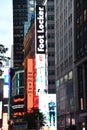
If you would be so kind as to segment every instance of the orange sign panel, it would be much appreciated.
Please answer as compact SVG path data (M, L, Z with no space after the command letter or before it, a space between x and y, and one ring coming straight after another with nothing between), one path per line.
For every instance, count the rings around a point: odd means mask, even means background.
M27 111L29 112L33 106L33 93L34 89L33 91L34 86L33 88L34 80L34 74L33 70L34 72L33 67L33 59L28 58L27 63Z

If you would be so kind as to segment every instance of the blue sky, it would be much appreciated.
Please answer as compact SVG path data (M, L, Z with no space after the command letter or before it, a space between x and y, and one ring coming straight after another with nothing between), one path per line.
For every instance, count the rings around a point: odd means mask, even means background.
M13 12L12 7L12 0L0 0L0 44L2 44L6 47L8 47L9 51L8 49L7 55L10 56L11 56L11 46L13 43L13 21L12 17L13 13L12 15Z

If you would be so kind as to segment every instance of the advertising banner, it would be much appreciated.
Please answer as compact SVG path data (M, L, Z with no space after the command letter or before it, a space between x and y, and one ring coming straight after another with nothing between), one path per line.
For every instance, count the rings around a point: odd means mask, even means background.
M32 58L28 58L27 63L27 111L29 112L33 106L33 95L34 97L33 93L34 95L33 90L34 92L33 88L34 80L34 76L33 63L33 59Z
M42 94L44 95L39 95L39 107L40 111L44 114L46 123L45 127L43 128L44 130L48 128L50 130L56 130L56 124L57 120L56 115L56 94Z
M12 97L11 101L12 109L12 113L14 118L23 116L24 114L24 107L25 109L24 104L24 95L19 95Z
M36 94L38 95L39 94L43 94L47 93L47 89L45 83L46 83L45 80L45 75L46 77L45 72L45 54L36 54Z
M41 54L45 54L46 49L45 40L45 6L40 5L36 5L36 33L37 41L36 39L37 43L36 48L36 53Z
M43 5L36 5L36 95L43 94L47 94L47 89L48 91L47 87L46 76L46 46L45 31L45 6Z

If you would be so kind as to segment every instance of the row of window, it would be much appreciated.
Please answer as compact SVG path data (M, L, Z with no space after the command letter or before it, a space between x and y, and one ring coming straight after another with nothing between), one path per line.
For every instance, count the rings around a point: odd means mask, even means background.
M81 14L78 18L77 16L76 24L78 29L79 29L83 22L87 21L87 9L84 9L83 11L83 15Z
M48 2L54 2L54 0L48 0Z
M48 52L48 57L54 57L55 55L55 53L53 52Z
M61 63L60 67L57 68L57 76L59 76L59 74L68 69L68 67L72 65L73 63L73 59L72 55L68 58L70 59L66 59L63 63Z
M48 27L46 28L50 29L54 29L54 24L48 24Z
M59 41L59 36L62 36L60 40L60 47L62 47L64 42L64 46L68 41L70 42L72 39L72 32L73 34L72 29L71 27L68 32L64 34L64 41L63 38L63 30L59 32L59 30L56 35L56 40ZM59 35L59 33L60 33L60 34Z
M51 80L50 81L49 79L48 84L55 84L55 79Z
M49 32L48 37L49 39L53 38L51 39L55 38L54 33L50 33Z
M57 47L58 49L56 51L58 55L57 59L58 58L59 59L60 58L60 60L63 59L64 59L69 55L72 53L72 40L69 44L64 47L64 51L63 49L63 45L60 49ZM58 56L60 55L60 57ZM59 52L59 50L60 50L60 51ZM58 62L59 62L59 61L58 60Z
M61 87L61 85L65 83L65 82L73 79L73 72L71 70L70 72L66 74L58 80L56 82L56 87Z
M50 48L54 48L55 45L54 42L49 43L48 41L48 47Z
M49 70L48 73L48 75L55 75L55 70Z
M53 89L49 88L48 91L48 93L53 94L54 92L54 95L56 91L54 90L56 89Z
M48 15L48 20L54 20L54 15Z
M21 50L19 56L18 54L14 55L14 63L19 62L20 62L21 59L23 62L23 55L21 54Z
M15 34L14 37L23 37L23 36L22 32L21 34Z
M70 9L72 12L72 2L74 1L70 0L69 0L67 5L67 1L65 4L64 2L64 11L63 8L63 1L60 1L60 5L58 2L59 6L60 7L57 6L56 10L57 14L58 16L60 11L60 22L64 21L63 20L63 12L64 14L64 19L66 19L68 13L70 13Z
M55 62L53 61L48 61L48 66L54 66L55 64Z
M54 11L54 6L52 5L53 6L48 6L47 11L52 12Z

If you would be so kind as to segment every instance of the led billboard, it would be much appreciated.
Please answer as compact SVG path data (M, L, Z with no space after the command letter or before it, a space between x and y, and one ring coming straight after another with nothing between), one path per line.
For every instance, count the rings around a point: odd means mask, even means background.
M40 94L47 93L47 89L45 83L45 54L36 54L36 94Z
M14 118L23 116L24 114L24 108L25 110L24 103L24 95L19 95L15 96L11 98L11 102L12 114Z
M47 89L46 78L46 74L45 76L46 72L46 63L45 65L46 61L46 46L45 31L45 6L43 5L36 5L36 95L42 94L45 93L43 94L47 93Z
M44 95L39 95L39 107L40 111L44 114L46 122L46 124L44 128L42 129L46 129L49 128L49 130L56 130L56 124L57 120L56 115L56 94L42 94Z

